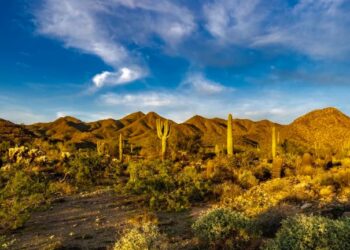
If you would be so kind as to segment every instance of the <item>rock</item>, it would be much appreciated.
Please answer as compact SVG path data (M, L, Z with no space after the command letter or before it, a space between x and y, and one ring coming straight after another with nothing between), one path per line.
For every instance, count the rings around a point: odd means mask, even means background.
M302 205L301 208L302 210L307 209L313 206L312 205L311 203L306 203Z

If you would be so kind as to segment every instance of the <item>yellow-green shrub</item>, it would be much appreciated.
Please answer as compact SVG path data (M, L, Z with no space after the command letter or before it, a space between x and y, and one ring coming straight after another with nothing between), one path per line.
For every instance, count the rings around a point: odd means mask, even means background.
M324 217L314 216L297 215L297 216L289 218L282 222L282 228L276 233L276 238L268 243L265 248L267 250L301 250L324 249L341 250L350 249L350 219L348 218L340 220L332 220Z
M209 245L215 249L244 249L247 244L252 237L258 234L255 230L254 222L250 219L242 214L228 209L222 208L218 208L209 211L199 217L192 227L196 235L204 244Z
M156 225L149 223L145 223L140 227L136 227L132 228L125 233L114 246L114 250L164 250L168 249L168 241L166 237L160 233L158 228Z

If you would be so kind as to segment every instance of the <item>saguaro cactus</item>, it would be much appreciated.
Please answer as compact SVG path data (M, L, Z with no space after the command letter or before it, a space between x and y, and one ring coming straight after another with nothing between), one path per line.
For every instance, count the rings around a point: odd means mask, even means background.
M162 146L161 150L162 160L164 160L166 151L166 146L167 140L169 137L170 133L170 129L169 125L168 120L165 120L164 122L159 119L156 120L157 134L159 139L161 140Z
M230 114L228 115L227 128L227 154L229 155L233 155L233 145L232 128L232 115Z
M276 156L276 130L274 125L272 128L272 150L271 148L272 152L272 159L274 160Z
M121 133L119 136L119 159L122 163L123 159L123 138Z

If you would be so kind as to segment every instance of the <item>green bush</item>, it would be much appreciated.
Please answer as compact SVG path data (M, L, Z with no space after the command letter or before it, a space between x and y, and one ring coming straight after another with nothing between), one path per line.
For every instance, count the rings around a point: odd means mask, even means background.
M150 223L146 223L140 227L136 227L131 229L127 231L115 245L114 248L116 250L162 250L168 249L168 242L166 237L160 233L157 226Z
M131 162L128 167L129 177L128 181L123 191L135 194L141 194L147 196L150 208L157 210L165 210L180 211L190 207L191 202L205 199L209 191L209 182L205 181L201 174L200 170L189 166L184 168L175 166L169 162L152 161L148 162L144 161L145 162Z
M202 240L202 242L215 248L242 249L246 247L248 242L258 233L255 230L254 222L249 218L240 213L224 208L220 208L209 211L203 215L194 223L192 227L194 231L198 238Z
M22 226L29 217L29 211L37 207L45 201L46 190L46 186L45 182L41 176L31 175L18 169L10 173L6 178L6 184L0 191L0 228L9 229L15 229Z
M106 169L107 164L102 156L97 155L92 153L88 154L80 153L70 160L65 170L65 174L73 180L75 184L81 187L88 186L98 183L96 182L103 177L104 170Z
M327 218L318 216L314 216L296 215L298 216L291 217L283 221L281 229L277 233L275 239L268 242L265 248L267 250L301 250L324 249L341 250L350 249L350 219L348 218L340 220L334 220Z

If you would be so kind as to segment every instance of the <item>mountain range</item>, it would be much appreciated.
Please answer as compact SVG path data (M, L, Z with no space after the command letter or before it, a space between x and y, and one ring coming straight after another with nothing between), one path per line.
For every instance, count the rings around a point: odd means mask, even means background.
M52 122L27 125L19 125L6 120L0 119L0 140L16 144L38 142L44 142L70 144L77 148L86 147L94 147L98 141L117 141L120 133L131 144L141 147L149 146L150 140L156 140L156 120L165 118L153 112L145 114L141 112L135 112L119 120L109 119L92 122L85 122L70 116L60 118ZM274 125L277 131L280 143L288 141L308 148L321 147L340 149L350 141L350 118L335 108L327 108L312 111L298 118L288 125L277 124L267 120L255 121L244 119L233 119L233 135L235 145L258 147L268 150L271 144L271 130ZM200 138L204 146L212 147L217 144L221 145L226 143L226 120L218 118L207 118L197 115L182 123L169 121L171 129L169 141L184 140L195 137Z

